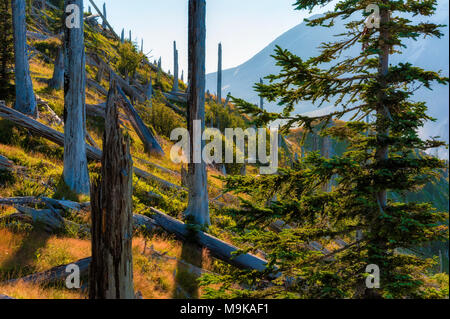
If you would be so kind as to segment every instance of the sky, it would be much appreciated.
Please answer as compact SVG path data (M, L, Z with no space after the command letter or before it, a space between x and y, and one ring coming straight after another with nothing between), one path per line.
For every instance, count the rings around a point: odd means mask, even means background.
M304 18L311 14L307 11L300 12L293 9L294 0L207 0L207 18L206 73L217 71L217 51L218 43L221 42L223 47L223 68L227 69L240 65L248 60L283 33L302 22ZM132 33L132 39L140 45L144 38L144 51L152 60L162 57L162 65L164 70L173 70L173 41L176 41L179 53L180 73L183 69L187 74L187 36L188 14L188 0L93 0L101 10L104 2L106 3L107 19L119 36L123 27L127 39L130 29ZM88 0L85 0L85 12L90 4ZM312 12L319 13L324 9ZM91 5L92 12L96 12Z

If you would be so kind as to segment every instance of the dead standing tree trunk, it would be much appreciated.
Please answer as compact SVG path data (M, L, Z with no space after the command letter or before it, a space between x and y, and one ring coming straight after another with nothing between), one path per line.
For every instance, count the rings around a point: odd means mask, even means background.
M64 180L71 190L80 194L89 194L89 177L88 173L85 141L86 135L85 92L85 77L86 79L83 16L83 0L65 0L66 7L73 4L78 10L78 17L75 13L75 19L79 19L77 27L70 27L65 23L65 35L64 44L65 56L64 61L65 65L64 80L64 134L65 138L64 147ZM64 22L72 14L69 9L69 13L65 12Z
M101 177L93 181L91 188L92 228L92 262L90 268L90 299L134 299L132 251L132 226L133 222L132 205L132 160L129 148L129 140L125 140L120 130L117 107L118 99L115 82L113 79L108 96L104 136L103 140L102 171Z
M61 46L58 50L57 56L54 65L54 70L52 79L49 82L49 87L56 90L60 90L63 86L64 82L64 50Z
M176 42L175 40L173 44L174 54L174 76L172 92L178 92L178 75L179 71L178 60L178 51L176 46Z
M201 158L204 141L193 140L197 129L203 131L205 127L205 52L206 30L205 22L206 10L206 4L205 0L189 0L189 28L188 32L189 54L189 79L190 89L188 95L188 114L187 119L190 138L190 148L187 180L189 191L189 200L188 207L185 213L187 217L191 218L193 222L199 225L210 225L207 185L206 163Z
M30 73L27 50L26 35L26 15L25 6L26 8L25 0L12 0L12 15L13 19L14 41L15 63L15 76L16 94L15 109L25 114L32 115L33 117L37 117L37 104L33 89L33 86Z
M220 104L222 103L222 45L223 44L219 43L218 48L218 69L217 78L217 103Z

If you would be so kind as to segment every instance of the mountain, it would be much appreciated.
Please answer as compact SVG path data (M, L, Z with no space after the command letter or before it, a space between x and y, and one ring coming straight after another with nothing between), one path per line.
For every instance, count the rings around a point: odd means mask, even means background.
M230 91L233 96L242 98L252 103L259 104L259 98L253 89L253 85L266 75L278 73L279 68L275 65L275 61L271 56L274 52L276 44L305 59L318 54L318 48L322 42L328 42L337 39L334 35L342 33L344 29L343 21L336 21L336 25L332 28L314 27L308 27L304 21L279 37L248 61L239 66L223 71L223 97ZM438 24L447 25L441 30L445 34L441 39L433 38L420 39L416 41L412 40L405 42L407 48L403 49L403 54L392 56L392 63L409 62L417 66L436 71L442 70L443 74L449 76L449 52L448 37L449 11L448 0L440 0L435 15L429 18L409 17L413 22L426 20ZM415 92L414 100L427 101L430 115L438 119L435 123L427 123L421 132L422 137L439 136L449 143L449 91L447 86L436 85L432 91L422 88ZM296 113L309 114L324 112L334 107L327 105L319 109L311 103L303 103L296 108ZM207 74L207 89L212 92L216 91L217 73ZM275 111L279 107L274 103L265 102L265 106L268 110ZM448 158L448 150L440 149L439 156ZM347 52L348 55L355 55L360 48L356 47Z

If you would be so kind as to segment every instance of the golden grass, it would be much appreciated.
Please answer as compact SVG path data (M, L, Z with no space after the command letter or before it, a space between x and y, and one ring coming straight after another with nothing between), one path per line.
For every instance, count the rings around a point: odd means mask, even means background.
M135 291L140 291L145 299L162 299L196 297L201 296L202 290L197 287L196 280L198 276L191 273L184 264L180 264L174 257L186 261L204 269L212 270L213 264L209 253L205 250L194 249L174 239L170 236L163 235L154 237L146 240L137 236L133 241L134 277ZM62 264L67 264L90 256L91 243L87 240L83 240L53 236L38 232L30 234L18 233L5 229L0 229L0 273L11 274L7 279L3 275L2 281L36 272L44 271ZM42 285L20 282L13 284L0 284L0 293L17 299L82 299L87 297L86 292L70 290L60 287ZM152 254L156 251L170 258L159 258ZM11 267L17 270L13 273L6 272Z

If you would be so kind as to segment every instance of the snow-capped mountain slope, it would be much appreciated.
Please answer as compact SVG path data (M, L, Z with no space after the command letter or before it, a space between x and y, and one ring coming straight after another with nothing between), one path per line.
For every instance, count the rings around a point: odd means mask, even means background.
M253 84L270 74L275 74L279 71L272 57L276 45L289 50L300 57L305 58L317 55L320 44L324 42L329 42L336 39L334 35L341 33L344 29L343 24L337 21L336 25L331 28L316 27L314 28L306 26L306 23L302 23L283 34L251 59L240 66L223 71L223 89L222 96L226 96L229 91L234 96L242 98L255 104L259 104L259 98L253 89ZM409 18L414 22L421 21L428 21L439 24L448 25L441 30L446 35L440 39L434 38L422 38L417 41L412 40L405 42L407 46L401 55L396 55L392 57L391 63L408 62L428 70L440 71L448 77L449 71L449 32L448 24L449 0L440 0L436 13L433 17L428 18L418 17ZM421 100L427 102L432 116L437 118L437 122L427 124L422 133L425 137L432 136L439 136L448 142L449 138L448 130L449 120L449 90L447 86L436 85L432 91L422 88L415 93L414 100ZM319 110L312 104L307 102L297 106L296 113L324 112L326 110ZM217 73L207 74L207 89L214 93L217 87ZM266 108L273 111L280 108L275 104L266 103ZM352 55L361 48L356 47L345 54ZM445 150L441 150L441 156L449 156Z

